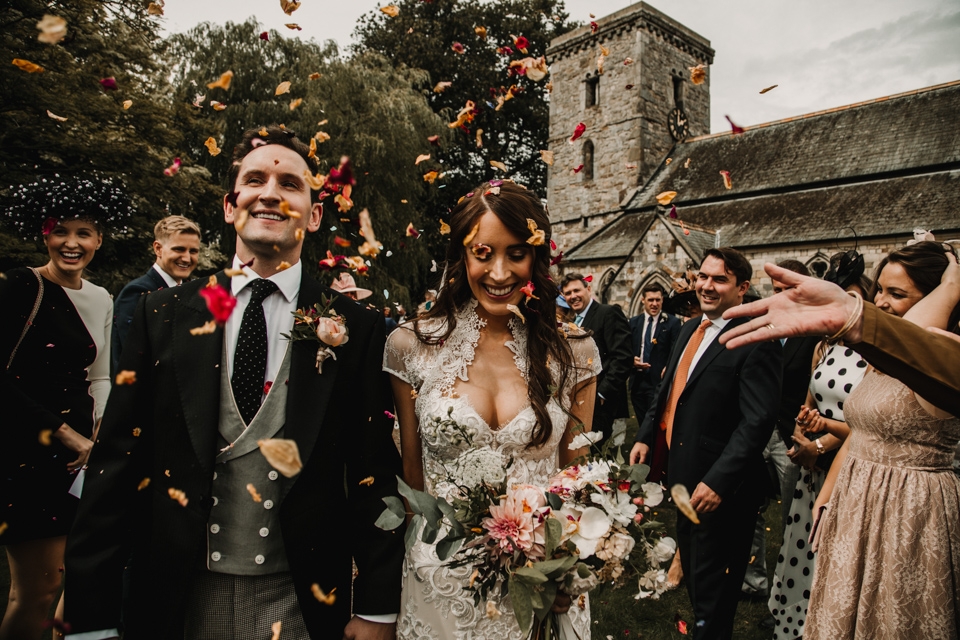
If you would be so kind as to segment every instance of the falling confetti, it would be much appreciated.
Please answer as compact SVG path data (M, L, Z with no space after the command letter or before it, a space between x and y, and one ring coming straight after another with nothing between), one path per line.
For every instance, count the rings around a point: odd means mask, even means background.
M527 218L526 220L528 228L532 235L525 241L532 246L542 246L545 242L545 231L538 228L536 223L533 219Z
M541 160L546 164L550 166L554 165L554 152L547 150L540 150Z
M156 2L151 2L148 4L147 11L148 15L160 16L164 15L164 4L165 4L163 0L159 0Z
M517 316L521 321L521 322L525 324L525 317L520 309L516 305L510 304L506 305L507 310L511 312Z
M50 429L44 429L39 432L38 437L38 441L44 446L50 446L52 442L51 438L53 431Z
M315 583L311 585L311 592L318 601L329 606L334 604L336 600L335 592L337 588L332 589L329 594L325 593L319 586L319 585Z
M778 87L780 85L776 84L775 84L760 90L759 94L764 94Z
M689 67L691 74L691 82L695 85L700 85L704 83L706 79L706 66L703 64L699 64L694 67Z
M114 91L118 90L118 86L115 77L108 77L100 80L99 82L103 89L107 91Z
M277 621L272 623L271 627L272 635L271 640L280 640L280 636L282 628L282 621Z
M294 111L297 108L302 104L303 100L302 98L296 98L289 103L289 107L290 111Z
M395 5L388 5L381 8L381 12L382 12L390 17L395 17L399 15L400 9Z
M220 325L225 324L235 308L237 301L226 288L221 285L216 283L215 277L211 276L214 284L208 285L200 290L199 294L204 298L207 308L213 317L213 321Z
M301 2L293 0L280 0L280 5L283 12L287 15L291 15L300 8Z
M68 118L57 115L53 113L49 110L46 110L46 113L50 118L60 122L65 122L69 119Z
M440 219L440 223L439 232L442 235L448 235L451 231L451 226L442 219Z
M406 237L418 238L420 234L418 230L414 226L412 223L408 223L405 232Z
M233 70L228 70L222 74L218 80L207 84L208 89L220 88L224 90L229 90L234 74Z
M666 206L666 205L670 204L677 195L677 191L664 191L657 195L656 199L660 205Z
M730 175L730 171L722 170L718 173L722 176L724 185L727 190L732 189L732 183Z
M208 151L211 156L216 156L220 154L222 150L218 146L216 141L214 137L209 137L204 143Z
M27 73L39 73L44 71L44 68L36 64L24 59L14 58L11 63Z
M736 135L744 133L744 129L733 122L728 115L724 115L726 119L731 126L732 134Z
M67 23L65 19L61 17L45 14L41 20L36 23L36 28L41 32L38 36L38 41L47 44L57 44L66 36L67 30Z
M137 380L135 371L127 370L122 370L115 376L115 383L117 386L130 385L135 384Z
M269 33L268 31L264 31L259 34L259 39L260 39L264 41L269 41Z
M284 81L277 86L275 90L275 95L278 96L289 92L291 85L291 81Z
M478 26L474 28L474 30L476 35L482 39L486 40L487 34L487 29L483 26Z
M124 100L122 104L124 110L128 110L132 107L133 103L133 101L128 99L129 100Z
M171 487L172 488L168 488L168 496L172 499L178 502L182 507L186 507L189 501L185 494L182 490Z
M570 143L572 143L581 137L584 133L586 129L586 125L581 122L576 126L573 134L569 140Z
M286 27L291 30L302 31L302 27L298 26L300 25L296 23L285 23Z
M474 238L477 234L479 230L479 223L474 225L474 226L464 239L463 242L463 246L468 246L472 242Z
M491 166L501 171L506 173L508 171L506 165L500 161L492 160L490 162Z
M205 323L204 325L190 329L190 334L195 336L198 335L203 335L210 334L214 333L217 327L217 323L211 320Z
M151 481L149 477L146 477L141 480L139 484L138 483L137 491L141 491L149 485Z
M441 93L452 86L452 81L441 81L436 84L433 88L433 92L437 93Z
M418 165L422 162L430 159L431 158L431 154L420 154L416 159L414 165Z
M574 174L579 174L583 169L585 164L581 164L579 165L573 169Z
M689 493L685 485L679 483L672 486L670 491L672 499L680 511L695 524L700 524L697 513L691 505Z
M451 45L451 49L457 54L462 55L465 53L465 49L464 45L459 42L455 42Z
M164 169L164 174L169 177L176 175L179 171L181 167L181 159L177 156L173 161L173 162L170 166Z
M251 496L254 502L259 503L263 501L261 496L252 483L248 483L246 486L247 491Z
M288 478L296 476L302 469L303 465L299 454L299 450L296 442L288 439L274 439L257 440L261 452L272 467Z
M369 476L359 481L359 485L364 486L371 486L375 483L375 478L373 476Z

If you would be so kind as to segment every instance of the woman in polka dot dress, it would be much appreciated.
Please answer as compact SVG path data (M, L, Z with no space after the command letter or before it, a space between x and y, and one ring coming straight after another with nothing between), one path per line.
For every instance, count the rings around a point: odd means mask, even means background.
M803 466L795 491L791 511L787 521L768 605L776 621L774 639L797 638L802 636L813 577L815 556L808 543L811 528L814 503L824 483L834 454L823 455L839 448L849 431L844 421L843 405L851 390L862 380L867 364L857 353L841 344L828 345L823 343L817 348L818 362L814 370L806 403L798 416L794 437L795 445L788 454L795 463Z

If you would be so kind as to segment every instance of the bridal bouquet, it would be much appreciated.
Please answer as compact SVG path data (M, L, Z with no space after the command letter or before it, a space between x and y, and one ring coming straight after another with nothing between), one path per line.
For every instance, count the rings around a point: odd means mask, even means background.
M450 412L446 420L437 419L426 428L446 436L446 442L464 447L461 454L447 467L447 478L433 478L438 493L453 497L449 500L412 489L400 480L400 490L414 516L405 536L408 549L419 539L435 546L440 561L450 560L452 566L473 566L473 573L464 588L470 590L478 607L484 604L488 617L500 616L497 602L509 593L519 627L536 638L563 638L562 618L550 612L559 589L578 600L584 606L584 594L601 584L621 585L625 580L624 567L631 566L640 577L639 597L658 597L666 588L666 574L661 565L672 559L677 544L663 535L660 524L647 519L647 513L664 499L660 484L645 482L649 469L646 465L627 465L619 452L593 446L600 434L579 433L569 448L591 447L591 454L576 459L550 479L548 485L509 484L505 475L511 461L492 449L473 446L471 429L455 423ZM387 507L376 524L387 531L399 526L407 514L403 503L396 497L384 498Z

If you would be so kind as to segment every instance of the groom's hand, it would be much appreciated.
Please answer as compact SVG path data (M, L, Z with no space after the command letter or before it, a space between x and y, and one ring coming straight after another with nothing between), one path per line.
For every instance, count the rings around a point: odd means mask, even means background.
M389 624L373 622L354 616L344 629L343 640L396 640L396 623Z
M644 464L650 451L650 447L644 443L638 442L633 445L630 455L630 464Z

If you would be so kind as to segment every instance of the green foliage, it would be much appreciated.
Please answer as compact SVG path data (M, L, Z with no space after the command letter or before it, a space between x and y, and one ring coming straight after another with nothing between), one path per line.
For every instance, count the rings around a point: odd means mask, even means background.
M505 176L488 164L492 160L503 162L509 169L508 176L533 189L544 198L546 194L546 166L540 159L539 149L547 149L549 114L547 85L551 77L538 82L508 73L509 61L544 56L550 40L578 26L569 21L562 0L501 0L495 3L476 0L398 0L400 14L392 19L376 9L362 17L355 33L358 52L374 51L390 57L399 68L423 69L428 73L416 86L427 98L432 109L443 116L445 123L452 122L468 100L474 101L479 110L473 123L466 125L470 133L457 129L453 138L439 150L421 141L421 153L434 152L434 158L442 163L428 168L444 167L447 176L439 182L447 186L440 191L441 207L435 212L439 215L452 208L460 197L485 180ZM497 111L495 93L501 94L515 84L517 97L508 101ZM511 36L524 36L529 42L527 55L517 51ZM438 82L452 82L451 86L441 93L433 92ZM475 132L483 128L483 148L476 148ZM466 52L458 54L451 48L456 41L462 44ZM511 47L513 55L498 54L497 47ZM486 40L475 32L475 27L485 27ZM440 246L435 237L430 238L434 245Z
M306 141L321 130L331 137L316 147L322 173L338 165L342 155L349 156L357 179L352 198L356 206L342 214L331 199L324 201L324 220L320 231L307 239L302 257L309 272L328 283L333 275L317 273L317 263L328 252L354 254L362 242L356 214L364 208L369 208L375 233L384 250L371 264L369 272L358 280L358 286L374 290L374 304L386 302L381 291L389 291L389 302L399 302L412 309L411 301L425 285L431 262L421 240L405 237L408 222L423 230L436 224L427 212L436 206L435 190L428 189L414 163L427 137L446 127L413 87L424 82L425 73L411 70L397 71L386 57L367 52L343 60L332 43L323 46L270 31L268 42L259 38L262 28L254 19L241 24L228 23L224 26L205 23L184 34L171 36L165 55L173 79L175 102L190 106L198 94L205 97L202 108L190 107L192 121L201 134L189 141L189 154L226 189L226 176L231 162L230 151L248 128L280 123ZM228 69L235 73L229 90L206 88ZM202 143L211 135L224 152L212 157ZM289 94L274 95L280 82L291 82ZM228 105L225 110L215 111L209 106L212 99ZM337 247L336 236L352 241L352 248ZM232 248L232 230L224 227L223 234ZM291 109L292 100L303 100Z
M8 124L0 130L0 198L8 194L9 187L46 175L83 175L93 170L122 179L139 213L127 229L108 237L91 265L89 277L115 293L129 280L141 274L154 259L149 247L154 223L166 214L183 214L196 220L207 230L212 216L217 215L218 190L211 184L209 173L184 158L184 170L170 178L163 174L191 134L185 108L171 101L155 54L163 48L156 19L148 16L139 3L89 0L58 1L18 0L0 7L0 111ZM40 244L25 243L18 251L3 251L0 270L27 264L42 264L47 257ZM67 36L58 44L39 43L36 24L47 13L67 20ZM26 59L46 69L40 73L27 73L9 63L14 58ZM115 77L118 90L109 92L100 85L101 78ZM0 247L17 244L9 229L0 234ZM47 115L47 111L68 120L61 122ZM128 109L123 108L126 100L133 101Z

